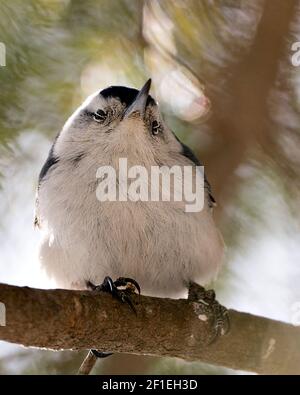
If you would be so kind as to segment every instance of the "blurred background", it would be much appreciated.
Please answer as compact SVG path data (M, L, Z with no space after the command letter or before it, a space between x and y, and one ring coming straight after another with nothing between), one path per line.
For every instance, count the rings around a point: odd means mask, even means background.
M300 0L85 0L12 0L0 3L0 41L6 45L6 66L0 69L0 282L44 288L55 287L40 269L37 254L40 233L33 228L33 212L38 173L46 157L54 137L70 114L88 94L113 84L140 87L150 75L153 80L153 95L162 106L165 117L178 136L196 152L204 164L218 204L215 216L227 244L226 263L215 287L219 301L228 307L292 323L300 303L300 235L299 231L300 135L300 68L292 64L292 44L300 40ZM0 373L43 374L75 373L85 354L81 352L57 352L29 349L0 341ZM95 374L151 374L230 374L229 370L197 363L187 363L181 360L127 355L115 355L96 364Z

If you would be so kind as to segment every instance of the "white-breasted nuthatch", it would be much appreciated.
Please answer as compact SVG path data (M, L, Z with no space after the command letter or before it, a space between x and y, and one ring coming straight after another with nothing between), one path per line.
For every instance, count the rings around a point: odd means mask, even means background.
M111 201L101 202L96 198L97 182L96 173L99 166L111 166L118 169L119 158L126 158L129 166L140 165L148 169L152 166L195 166L200 164L190 149L179 141L161 117L158 106L149 94L151 79L139 90L120 86L112 86L94 94L87 98L68 120L56 138L40 174L37 199L35 224L45 231L40 251L40 259L49 276L54 278L59 287L75 289L86 289L88 284L100 284L106 276L106 287L114 287L111 278L135 279L145 295L175 297L187 289L189 283L196 282L205 285L216 276L222 261L224 248L222 239L212 217L212 207L214 203L209 184L205 178L204 208L198 212L185 212L182 205L178 202L146 201ZM114 285L121 285L125 281L121 280Z

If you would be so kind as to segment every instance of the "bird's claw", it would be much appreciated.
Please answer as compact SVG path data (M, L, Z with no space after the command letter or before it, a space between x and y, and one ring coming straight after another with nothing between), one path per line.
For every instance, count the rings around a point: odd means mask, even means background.
M230 330L230 323L228 314L228 310L223 306L219 304L219 303L216 299L212 304L212 308L214 319L213 324L214 332L209 341L209 345L215 342L219 336L222 336L227 334Z
M101 285L96 286L90 282L87 284L89 288L95 291L99 291L106 292L110 293L112 296L121 301L128 304L136 315L136 310L132 302L130 295L136 293L136 290L140 295L140 287L138 283L133 279L124 277L120 277L115 281L112 280L111 277L107 276Z
M102 352L98 350L92 349L91 350L91 351L96 358L102 359L110 356L114 354L112 353L106 352Z
M125 277L119 277L114 283L115 286L118 287L126 287L126 290L131 291L133 292L131 293L136 293L136 290L140 295L141 291L140 287L137 281L133 279Z
M188 299L193 301L197 303L196 310L198 315L204 315L212 317L212 324L213 332L211 337L208 342L208 344L214 343L219 337L224 335L228 333L230 329L230 323L228 314L228 310L223 306L216 300L216 296L214 290L206 290L201 286L193 282L189 284L189 294Z

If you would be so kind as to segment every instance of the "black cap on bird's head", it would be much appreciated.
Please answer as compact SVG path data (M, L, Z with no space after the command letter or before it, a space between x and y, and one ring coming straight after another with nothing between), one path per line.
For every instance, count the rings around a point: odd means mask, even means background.
M122 86L112 86L105 89L100 92L100 95L105 98L116 98L120 100L126 107L124 115L125 118L128 117L132 114L138 113L142 116L144 115L146 107L150 104L154 105L155 103L154 99L149 95L151 84L151 79L149 79L140 90L135 89Z

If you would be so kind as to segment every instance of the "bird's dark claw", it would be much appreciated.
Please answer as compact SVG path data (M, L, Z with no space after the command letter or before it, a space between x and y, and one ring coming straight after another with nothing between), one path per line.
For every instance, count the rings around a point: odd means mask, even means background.
M105 352L103 352L93 349L91 351L94 355L95 357L100 358L105 358L109 356L113 355L113 353Z
M90 282L87 283L88 288L93 289L91 290L98 291L107 292L117 299L123 302L128 304L136 315L136 310L132 302L130 295L135 294L137 290L140 295L140 287L138 283L134 279L123 277L121 277L114 281L107 275L101 285L96 286Z
M133 292L138 291L139 295L141 292L141 290L139 285L136 280L129 278L123 277L119 277L114 283L116 287L123 287L125 286L127 290L132 290Z
M89 281L87 283L87 287L93 291L99 292L108 292L114 297L123 302L128 304L135 314L137 314L134 306L130 297L130 295L135 293L136 290L140 295L140 287L138 283L134 280L130 278L121 277L114 281L108 276L103 279L104 280L102 284L97 286ZM100 358L105 358L113 354L112 353L106 352L102 352L98 350L92 349L91 351L95 357Z
M230 329L230 323L227 309L223 306L216 300L216 296L214 290L206 290L201 286L195 283L191 282L189 285L189 294L188 299L197 303L196 310L198 315L204 315L202 316L212 317L212 322L213 332L211 337L208 343L211 344L215 342L219 336L222 336L228 333Z

